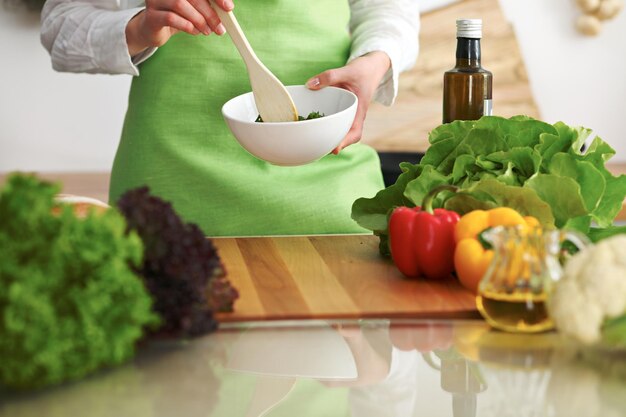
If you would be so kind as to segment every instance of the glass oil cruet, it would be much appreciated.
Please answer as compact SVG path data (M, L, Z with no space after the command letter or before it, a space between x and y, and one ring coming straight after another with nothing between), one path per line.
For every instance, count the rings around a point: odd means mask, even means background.
M484 237L493 246L494 257L478 287L477 306L481 314L490 325L497 329L512 332L530 333L551 330L554 325L548 314L547 303L553 284L563 275L559 259L562 243L568 241L581 249L586 245L586 237L572 231L552 230L543 230L539 227L507 226L498 226L485 232Z

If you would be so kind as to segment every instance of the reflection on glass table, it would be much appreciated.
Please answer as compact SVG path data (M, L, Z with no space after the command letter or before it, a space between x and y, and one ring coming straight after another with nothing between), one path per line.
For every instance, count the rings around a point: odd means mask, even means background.
M496 417L519 416L613 417L626 415L626 353L619 352L580 351L553 333L534 335L513 335L492 330L480 321L414 321L361 320L357 321L307 321L250 323L223 328L217 333L189 342L158 341L141 347L137 358L126 366L101 373L82 381L38 392L24 393L0 390L0 417L92 416L139 417L181 416L186 417L303 417L307 416L394 417Z

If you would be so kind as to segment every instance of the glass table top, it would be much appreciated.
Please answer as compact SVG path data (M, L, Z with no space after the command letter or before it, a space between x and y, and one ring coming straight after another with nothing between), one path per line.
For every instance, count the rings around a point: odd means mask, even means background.
M308 321L248 323L222 327L218 332L190 341L153 341L139 348L136 358L124 366L100 372L82 381L28 393L0 392L0 417L48 416L149 417L173 416L190 417L275 417L298 416L405 417L536 416L601 417L626 416L626 353L576 348L555 334L525 335L509 334L491 330L481 321L352 320L348 321Z

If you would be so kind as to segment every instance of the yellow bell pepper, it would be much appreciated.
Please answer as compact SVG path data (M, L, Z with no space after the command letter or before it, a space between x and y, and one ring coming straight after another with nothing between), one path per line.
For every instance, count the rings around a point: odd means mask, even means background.
M486 271L494 256L493 250L484 248L478 237L485 229L497 226L515 226L520 225L532 228L539 226L539 222L535 217L529 216L524 217L512 208L504 207L500 207L489 210L475 210L462 216L455 227L455 233L456 247L454 257L454 263L457 276L462 285L477 293L479 283Z

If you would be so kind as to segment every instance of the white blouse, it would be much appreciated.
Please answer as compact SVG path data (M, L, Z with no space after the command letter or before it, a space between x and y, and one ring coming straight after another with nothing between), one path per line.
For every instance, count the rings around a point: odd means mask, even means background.
M155 52L156 48L150 48L135 56L130 57L125 36L125 29L130 19L143 9L143 2L131 0L47 0L42 11L41 42L51 54L53 68L58 71L73 72L140 75L137 65L146 60ZM374 99L386 105L392 104L397 94L399 73L411 68L417 59L418 51L419 9L415 0L349 0L350 12L349 30L353 41L349 61L372 51L384 51L391 59L391 68L383 78Z

